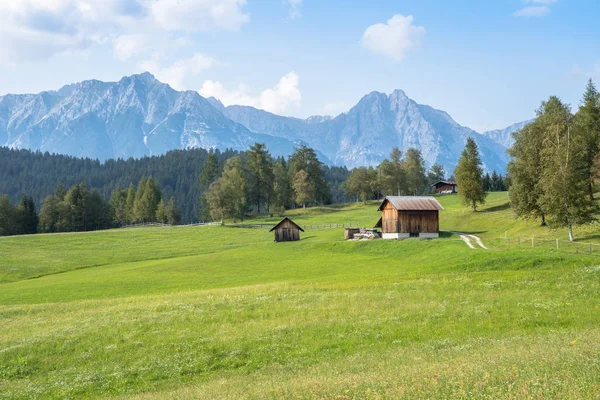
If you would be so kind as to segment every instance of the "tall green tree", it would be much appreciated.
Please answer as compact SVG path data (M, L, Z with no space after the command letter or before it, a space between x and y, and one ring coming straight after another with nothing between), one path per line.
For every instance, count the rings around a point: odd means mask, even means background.
M168 224L168 216L167 207L163 199L161 199L157 207L156 214L156 222L164 224Z
M225 218L237 218L243 221L248 211L247 198L247 173L244 168L241 157L235 156L226 161L221 177L212 183L207 193L207 203L209 207L211 217L213 220L220 219L221 221Z
M268 207L273 195L273 190L274 176L272 164L272 158L266 147L263 143L255 143L250 149L247 155L248 159L249 185L249 194L259 214L261 211L261 205L265 205Z
M482 164L477 144L473 138L468 137L465 148L462 153L454 173L456 177L458 188L458 192L463 204L471 207L473 211L477 211L477 204L484 204L487 194L484 189L483 184L483 173Z
M404 170L406 174L407 190L410 194L417 195L422 193L427 182L425 173L426 171L421 151L414 148L409 148L406 153L404 164Z
M59 206L61 202L57 196L53 195L48 195L42 202L40 210L39 219L39 232L50 233L59 232L60 210Z
M203 164L199 179L199 189L200 193L198 208L198 217L200 221L204 221L210 219L210 209L207 201L206 194L211 184L218 178L220 171L219 161L215 152L211 148Z
M24 195L22 195L20 202L17 208L18 216L19 234L33 234L37 233L38 229L38 225L39 219L35 206L33 199Z
M118 185L112 193L109 201L111 210L111 215L114 223L119 226L123 226L128 223L127 206L127 196L128 192L126 190L122 190L120 186Z
M157 181L154 178L150 177L145 180L145 188L142 193L143 193L139 203L138 213L138 217L141 222L154 222L156 219L156 211L159 203L162 197L161 190Z
M292 183L295 195L295 199L296 203L300 205L304 208L306 208L306 204L314 199L315 194L314 193L315 190L314 186L311 182L309 176L307 172L303 170L299 170L294 176Z
M572 116L569 106L563 103L556 97L551 97L544 105L544 113L538 118L545 128L542 152L542 175L543 189L539 200L540 206L552 226L569 228L569 240L574 241L573 226L593 221L596 209L595 204L589 197L589 177L586 173L589 167L587 160L587 146L589 142L585 132L581 130L572 129Z
M433 185L438 182L445 180L445 171L443 166L439 164L436 163L431 166L430 169L427 174L427 183L430 190L431 190Z
M287 164L284 158L280 156L273 164L273 201L271 202L272 210L278 213L283 214L285 210L292 207L293 203L293 189L291 185L291 182Z
M18 229L17 216L18 212L16 207L10 203L9 199L7 195L0 195L0 236L5 236L14 235L18 233Z
M314 149L305 146L301 146L289 157L289 169L290 177L294 180L297 173L301 170L307 174L307 184L312 187L304 193L311 193L311 198L304 202L303 205L310 203L325 203L329 202L331 195L329 186L324 178L324 166L318 159L317 155ZM296 198L299 193L295 193Z
M600 94L596 88L591 78L588 82L579 110L575 116L573 126L574 134L582 140L584 148L580 151L584 166L583 172L588 180L588 193L591 200L594 200L594 187L595 171L600 154Z
M511 157L508 167L508 172L512 182L509 192L511 204L517 215L524 219L540 219L542 227L546 225L546 218L539 201L541 195L544 189L544 184L542 180L542 150L544 138L544 129L541 117L544 112L544 105L536 111L537 117L536 121L525 126L519 131L513 133L514 143L508 152Z
M376 198L378 193L378 184L377 180L378 176L377 171L371 167L357 167L351 171L350 177L345 181L345 189L349 195L361 200L365 205L367 200Z
M406 191L407 182L406 173L404 167L404 161L402 158L402 152L396 147L394 147L390 155L390 159L384 159L377 168L378 172L379 186L382 192L387 195L400 195Z
M136 221L135 210L135 201L136 193L135 186L131 182L127 190L126 201L126 217L127 223L133 223Z
M175 202L174 196L173 198L172 196L166 206L167 216L167 223L171 225L178 225L181 223L181 219L182 217L180 208L179 208Z

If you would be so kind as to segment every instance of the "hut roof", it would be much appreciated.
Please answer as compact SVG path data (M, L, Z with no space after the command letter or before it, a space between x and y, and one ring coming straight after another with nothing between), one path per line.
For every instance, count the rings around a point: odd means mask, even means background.
M432 186L436 186L441 184L444 185L456 185L458 184L454 181L445 180L441 180L431 185Z
M289 218L288 217L284 217L283 219L272 228L271 228L269 232L270 232L278 228L281 224L287 220L288 221L295 226L301 231L304 232L304 230L297 224Z
M378 209L378 211L382 211L387 202L391 203L396 210L432 210L430 211L439 210L444 210L440 203L433 197L429 196L387 196Z

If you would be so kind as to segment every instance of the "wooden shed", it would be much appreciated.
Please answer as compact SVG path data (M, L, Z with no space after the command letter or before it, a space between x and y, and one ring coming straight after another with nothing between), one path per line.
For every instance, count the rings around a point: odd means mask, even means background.
M418 238L435 238L439 237L439 211L444 209L434 197L402 196L387 196L377 210L382 212L382 216L376 226L381 226L383 239L400 239L413 237Z
M450 194L457 193L457 183L453 181L449 181L443 180L432 185L432 186L437 194Z
M302 228L290 219L287 217L285 217L269 231L274 231L275 242L297 241L300 240L300 231L305 232Z

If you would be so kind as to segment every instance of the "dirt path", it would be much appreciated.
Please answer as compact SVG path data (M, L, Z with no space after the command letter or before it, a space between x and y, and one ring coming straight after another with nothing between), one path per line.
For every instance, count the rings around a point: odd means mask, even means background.
M452 232L458 235L471 249L475 249L477 248L474 244L473 246L472 240L474 241L479 248L483 248L484 249L489 250L478 236L468 234L457 232Z
M475 240L478 245L482 248L488 250L489 250L484 244L481 239L477 236L473 235L466 235L468 236Z

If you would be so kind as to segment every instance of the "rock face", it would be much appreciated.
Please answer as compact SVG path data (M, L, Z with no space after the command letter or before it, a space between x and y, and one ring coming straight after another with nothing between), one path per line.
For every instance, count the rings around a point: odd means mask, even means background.
M488 131L483 133L483 135L488 137L495 142L503 146L508 149L513 145L514 141L512 134L513 133L520 130L524 127L535 120L526 121L514 124L504 129L494 130Z
M250 107L232 106L222 108L224 114L231 119L245 126L251 131L268 133L292 140L301 140L318 149L336 164L351 167L377 164L390 153L393 146L405 151L412 146L420 149L428 166L437 163L441 163L450 174L455 167L468 137L474 137L480 148L484 165L487 170L505 171L508 160L506 147L488 137L456 123L447 113L413 101L400 89L389 95L377 92L372 92L361 99L358 104L347 112L334 118L320 117L312 117L307 120L283 117Z
M305 119L284 117L246 106L225 106L215 98L206 99L193 91L178 92L147 73L122 78L119 82L86 81L66 86L57 91L0 97L0 145L100 159L138 157L164 153L170 150L196 147L244 150L257 141L264 142L275 156L291 154L296 147L305 144L315 148L324 163L350 166L377 165L396 146L404 151L412 146L421 150L428 166L436 162L442 164L449 173L453 171L467 138L472 135L479 144L486 169L504 171L508 160L505 152L510 129L480 134L455 122L447 113L416 103L398 89L389 95L377 92L370 93L348 112L335 117L315 116Z

